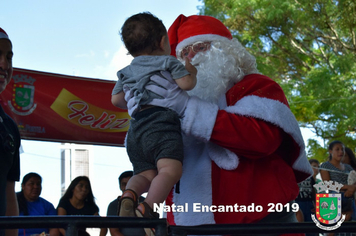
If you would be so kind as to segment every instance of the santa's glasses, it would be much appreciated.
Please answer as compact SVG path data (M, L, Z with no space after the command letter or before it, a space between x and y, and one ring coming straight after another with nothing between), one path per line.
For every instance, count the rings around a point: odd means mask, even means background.
M178 56L182 59L186 58L189 55L190 49L196 54L196 53L208 50L210 48L211 42L206 42L198 41L191 45L187 46L182 49L181 48L178 52Z

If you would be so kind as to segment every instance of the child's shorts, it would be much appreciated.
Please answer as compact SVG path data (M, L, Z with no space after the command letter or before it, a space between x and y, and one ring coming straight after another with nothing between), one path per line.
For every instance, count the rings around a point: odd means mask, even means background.
M128 131L126 145L128 155L133 166L134 174L137 174L143 171L151 169L157 169L156 166L157 161L161 158L168 158L178 160L183 162L183 144L181 130L181 124L177 113L169 109L158 107L154 107L139 112L130 122L130 127Z

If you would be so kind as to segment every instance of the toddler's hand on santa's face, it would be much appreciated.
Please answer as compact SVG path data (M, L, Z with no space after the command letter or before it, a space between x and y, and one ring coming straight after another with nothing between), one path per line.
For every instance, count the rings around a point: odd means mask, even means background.
M188 58L185 58L185 67L188 72L193 76L196 77L197 73L197 70L195 66L191 64L191 63Z
M157 94L163 98L161 99L154 99L148 104L152 105L164 107L171 109L177 112L180 117L182 117L189 99L190 98L186 91L182 90L178 86L172 78L169 72L165 71L161 71L162 76L158 75L153 75L150 79L158 85L153 84L146 86L146 89Z

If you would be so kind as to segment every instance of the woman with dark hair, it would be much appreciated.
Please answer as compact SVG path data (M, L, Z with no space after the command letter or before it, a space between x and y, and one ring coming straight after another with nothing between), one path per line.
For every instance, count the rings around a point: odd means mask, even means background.
M21 192L17 192L17 198L19 209L19 216L36 216L57 215L57 213L53 205L53 204L42 198L40 196L42 189L42 179L40 175L36 173L32 172L24 175L21 185ZM36 234L40 234L44 232L51 235L56 236L60 235L58 229L38 228L37 229L31 228L26 229L19 229L18 234L20 236L26 236Z
M342 161L344 163L349 164L355 171L356 169L356 159L355 155L351 149L347 147L345 147L345 155Z
M57 210L58 215L99 215L99 209L95 202L89 178L86 176L78 176L73 180L60 200L58 205ZM79 229L78 234L81 235L90 235L83 229ZM108 230L104 227L100 232L100 236L104 236ZM65 236L65 229L60 229L61 234Z
M344 145L341 141L337 141L337 140L330 143L328 148L329 152L329 160L325 162L321 165L320 172L321 177L323 181L328 181L330 180L335 181L343 185L340 191L343 197L342 200L342 213L346 214L346 220L350 220L352 213L355 208L355 204L354 200L353 195L356 190L356 185L348 185L348 174L354 169L349 165L341 162L344 157L345 151Z

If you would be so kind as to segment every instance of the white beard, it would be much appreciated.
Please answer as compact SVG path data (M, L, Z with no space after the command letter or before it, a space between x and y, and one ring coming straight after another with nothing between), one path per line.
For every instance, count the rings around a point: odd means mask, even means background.
M205 52L199 53L192 59L192 64L196 66L198 72L197 75L197 84L194 89L188 92L189 95L193 95L197 96L202 99L217 104L220 97L228 91L237 81L239 77L243 77L243 74L239 67L237 67L235 61L232 57L227 55L222 51L215 48L211 48L213 49Z
M211 48L208 51L197 53L191 62L197 69L197 84L195 88L188 92L189 95L193 95L210 102L218 104L219 100L233 85L242 80L245 75L252 73L258 73L255 62L255 58L247 52L245 48L236 40L228 40L224 41L218 41L212 42Z
M205 52L197 54L192 60L192 64L195 65L198 71L197 78L197 84L192 90L187 93L190 95L194 95L200 98L213 103L217 104L220 97L228 91L236 81L240 77L235 74L241 74L240 68L236 66L234 58L227 56L221 51L214 48L212 50Z

